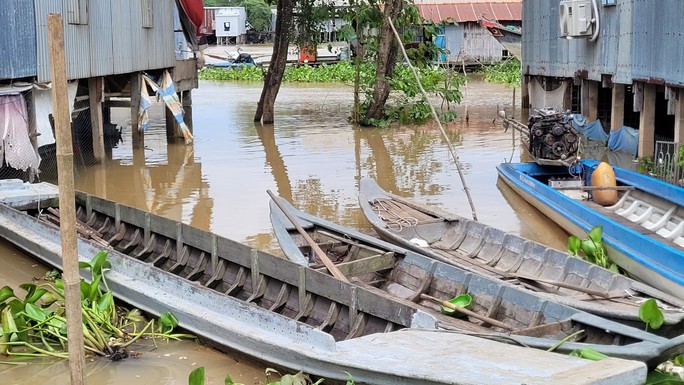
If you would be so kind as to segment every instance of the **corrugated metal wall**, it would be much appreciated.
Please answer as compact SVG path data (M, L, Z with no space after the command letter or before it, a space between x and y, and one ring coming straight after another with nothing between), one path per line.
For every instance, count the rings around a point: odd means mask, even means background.
M65 44L67 67L67 79L76 79L170 67L175 65L173 21L173 8L176 3L165 0L153 0L153 28L142 28L142 4L140 0L89 0L88 15L88 24L82 25L68 24L66 17L68 10L68 3L61 0L34 0L37 30L37 75L39 81L49 81L50 71L48 51L46 18L49 13L58 12L62 13L65 25Z
M481 27L476 23L466 22L455 25L449 25L445 26L446 47L450 52L447 59L450 62L459 63L463 60L467 63L479 62L484 63L489 63L501 60L504 47L489 33L487 29Z
M523 5L523 70L525 74L567 78L574 77L577 71L587 71L587 79L601 81L601 74L612 74L614 83L632 84L633 80L657 79L666 83L680 85L684 84L684 69L681 64L684 60L684 33L677 26L684 14L684 0L618 0L617 5L604 7L598 0L601 27L598 39L594 43L584 39L559 39L559 0L524 0Z
M3 0L0 5L0 47L3 47L3 51L0 57L0 79L9 79L35 76L37 71L36 60L36 36L35 27L32 21L34 18L34 10L32 4L27 5L25 0Z

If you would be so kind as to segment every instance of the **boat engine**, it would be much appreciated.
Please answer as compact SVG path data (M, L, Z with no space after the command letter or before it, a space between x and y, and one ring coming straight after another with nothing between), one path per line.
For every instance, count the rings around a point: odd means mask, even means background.
M580 138L580 133L572 127L567 118L568 114L551 110L536 110L536 114L532 115L528 121L529 137L529 150L532 156L540 159L559 160L563 160L575 155L578 150Z

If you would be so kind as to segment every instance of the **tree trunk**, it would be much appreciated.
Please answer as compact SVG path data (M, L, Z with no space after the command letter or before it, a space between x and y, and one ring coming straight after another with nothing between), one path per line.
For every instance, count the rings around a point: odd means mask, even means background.
M265 124L269 124L274 122L274 108L275 102L283 77L287 60L290 32L290 26L292 22L293 14L293 0L279 0L277 3L277 13L273 51L269 67L264 79L264 85L254 118L254 121L261 121Z
M380 33L377 62L376 77L375 83L373 89L372 99L365 116L365 120L370 119L380 119L384 118L384 108L391 89L388 78L392 77L398 51L398 47L391 27L388 23L387 18L394 20L399 16L402 10L403 0L390 0L385 2L383 13L383 25Z

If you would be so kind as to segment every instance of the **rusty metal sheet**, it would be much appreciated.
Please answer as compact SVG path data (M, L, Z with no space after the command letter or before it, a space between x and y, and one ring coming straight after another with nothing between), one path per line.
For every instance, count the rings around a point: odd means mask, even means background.
M493 3L478 1L469 1L467 2L455 1L445 3L423 2L416 2L420 14L423 18L437 23L450 19L456 22L473 22L478 21L481 15L485 15L487 18L494 19L501 21L522 21L522 2L518 0Z

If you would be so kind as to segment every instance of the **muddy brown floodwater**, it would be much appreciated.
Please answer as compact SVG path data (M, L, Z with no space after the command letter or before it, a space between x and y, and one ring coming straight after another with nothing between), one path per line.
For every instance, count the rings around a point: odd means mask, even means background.
M104 164L77 167L76 189L139 208L279 254L269 219L268 189L289 200L298 208L332 221L370 233L372 229L362 216L357 204L358 182L361 177L375 177L383 188L469 218L472 214L456 168L438 128L433 125L381 129L355 128L348 123L352 102L352 88L346 85L283 85L278 98L275 125L262 126L251 121L262 87L255 83L202 81L193 94L194 145L166 144L162 107L157 104L152 108L150 129L145 135L145 150L132 150L128 110L114 109L112 114L124 128L124 142L112 150L112 159ZM566 248L567 234L498 181L495 166L504 161L522 161L519 140L514 145L510 131L505 133L495 118L498 106L511 109L513 90L504 86L470 80L464 100L458 108L459 118L445 128L459 158L479 221L560 249ZM220 384L228 372L236 382L263 383L265 367L222 354L190 342L141 347L145 353L139 358L114 363L88 362L89 382L95 384L187 384L187 375L197 366L206 366L210 383ZM0 368L3 383L30 384L67 383L66 364L60 364ZM0 272L0 284L17 284L43 274L46 268L4 243L0 249L5 268Z

